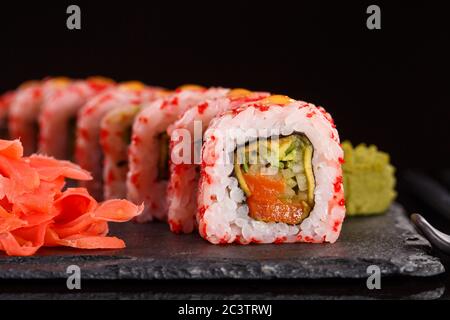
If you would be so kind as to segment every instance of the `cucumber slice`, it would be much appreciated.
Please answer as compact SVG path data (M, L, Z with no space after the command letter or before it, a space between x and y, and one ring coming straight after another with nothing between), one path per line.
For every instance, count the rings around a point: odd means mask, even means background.
M282 169L282 174L285 179L293 178L295 176L294 172L290 169L284 169L283 171Z
M307 179L305 175L303 174L299 174L295 176L297 181L299 191L306 191L308 188Z
M249 169L248 165L246 161L244 161L243 165L243 169L246 174L249 170Z
M295 188L293 187L297 186L297 181L295 179L291 178L286 180L286 184L291 188Z

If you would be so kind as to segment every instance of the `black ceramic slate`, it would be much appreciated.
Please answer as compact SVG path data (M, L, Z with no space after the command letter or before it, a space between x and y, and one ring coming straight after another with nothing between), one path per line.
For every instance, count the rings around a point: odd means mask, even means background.
M169 232L167 226L161 223L138 225L132 223L112 226L111 233L126 240L128 246L125 250L107 251L83 251L63 248L43 249L38 255L31 257L12 257L0 256L0 279L46 279L67 278L66 268L71 265L80 266L83 279L264 279L362 278L368 277L367 267L371 265L379 266L384 276L433 276L444 272L444 267L439 260L428 253L430 245L423 237L416 233L400 205L394 204L386 215L371 217L346 218L340 239L334 244L321 244L250 245L246 246L233 245L217 246L209 244L197 235L175 235Z

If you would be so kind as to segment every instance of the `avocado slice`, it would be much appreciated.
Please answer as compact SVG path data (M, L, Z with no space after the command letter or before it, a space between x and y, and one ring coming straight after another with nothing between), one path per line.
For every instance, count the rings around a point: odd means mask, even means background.
M281 139L280 148L279 152L280 152L281 157L285 157L286 156L291 152L295 150L298 145L299 139L297 136L298 135L291 135L291 136L284 138Z
M243 190L247 197L251 195L250 189L249 188L246 182L242 172L241 170L241 166L235 159L234 169L235 175L238 180L240 186L242 190Z
M304 150L304 158L303 156L305 173L308 189L308 202L312 202L314 198L314 194L315 184L313 171L312 166L312 161L313 149L311 145L307 145Z

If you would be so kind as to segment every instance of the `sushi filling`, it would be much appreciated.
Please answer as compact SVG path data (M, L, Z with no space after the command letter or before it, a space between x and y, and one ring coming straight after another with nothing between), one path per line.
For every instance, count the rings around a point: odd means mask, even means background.
M77 122L77 118L78 117L74 116L69 119L68 123L67 134L68 135L67 139L68 143L67 144L67 148L66 152L67 160L74 160L75 148L76 134Z
M123 132L122 137L124 144L128 146L131 144L132 129L132 125L129 125ZM128 167L128 159L126 158L118 161L116 164L119 167Z
M164 180L168 180L170 176L169 169L169 162L168 164L169 156L169 146L170 138L169 136L165 131L158 136L159 149L158 166L158 171L157 180L159 181Z
M254 141L237 148L234 155L235 162L234 167L234 174L238 180L240 188L244 191L249 209L249 216L254 219L266 222L279 222L294 225L300 224L310 213L314 206L314 194L315 182L312 167L313 146L307 137L302 134L294 134L289 136Z
M126 145L130 145L131 143L132 129L132 125L130 124L124 131L122 136L123 140Z

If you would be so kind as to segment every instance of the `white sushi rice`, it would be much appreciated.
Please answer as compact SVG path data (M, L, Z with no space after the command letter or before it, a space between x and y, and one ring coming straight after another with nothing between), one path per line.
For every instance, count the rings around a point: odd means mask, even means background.
M198 90L186 89L169 96L157 100L144 107L142 111L138 114L134 122L132 132L132 142L129 148L129 170L127 176L127 198L135 203L144 203L145 207L144 211L136 220L141 223L151 221L154 219L161 220L167 220L167 215L168 205L166 196L168 180L158 180L158 164L160 147L158 137L162 133L167 131L168 127L174 123L186 110L204 101L224 96L228 93L229 89L221 88L210 88L207 90Z
M68 146L71 142L68 140L72 138L68 136L70 130L69 125L70 117L75 117L78 110L90 99L102 90L91 86L88 80L77 80L70 83L67 87L58 94L46 100L41 107L39 118L39 144L38 149L39 153L45 154L60 159L71 160L71 156Z
M286 106L271 106L269 110L262 110L251 105L239 109L239 113L228 112L213 120L205 134L205 141L202 151L203 162L202 169L203 178L200 183L198 202L199 209L197 216L201 235L212 243L230 243L236 241L242 243L258 242L262 243L283 242L335 242L338 238L345 213L343 202L343 188L341 184L339 190L335 192L335 182L342 174L340 161L343 157L343 152L340 146L338 134L331 121L331 117L324 110L304 102L292 102ZM296 132L305 134L314 147L312 162L316 185L314 191L315 205L309 216L299 225L291 225L283 223L257 221L248 215L249 211L244 194L239 187L237 179L233 175L233 163L225 162L227 153L232 152L237 148L236 138L240 138L244 143L255 138L255 133L260 137L270 137L275 130L286 136ZM244 134L250 129L251 134ZM204 179L205 174L210 179Z

